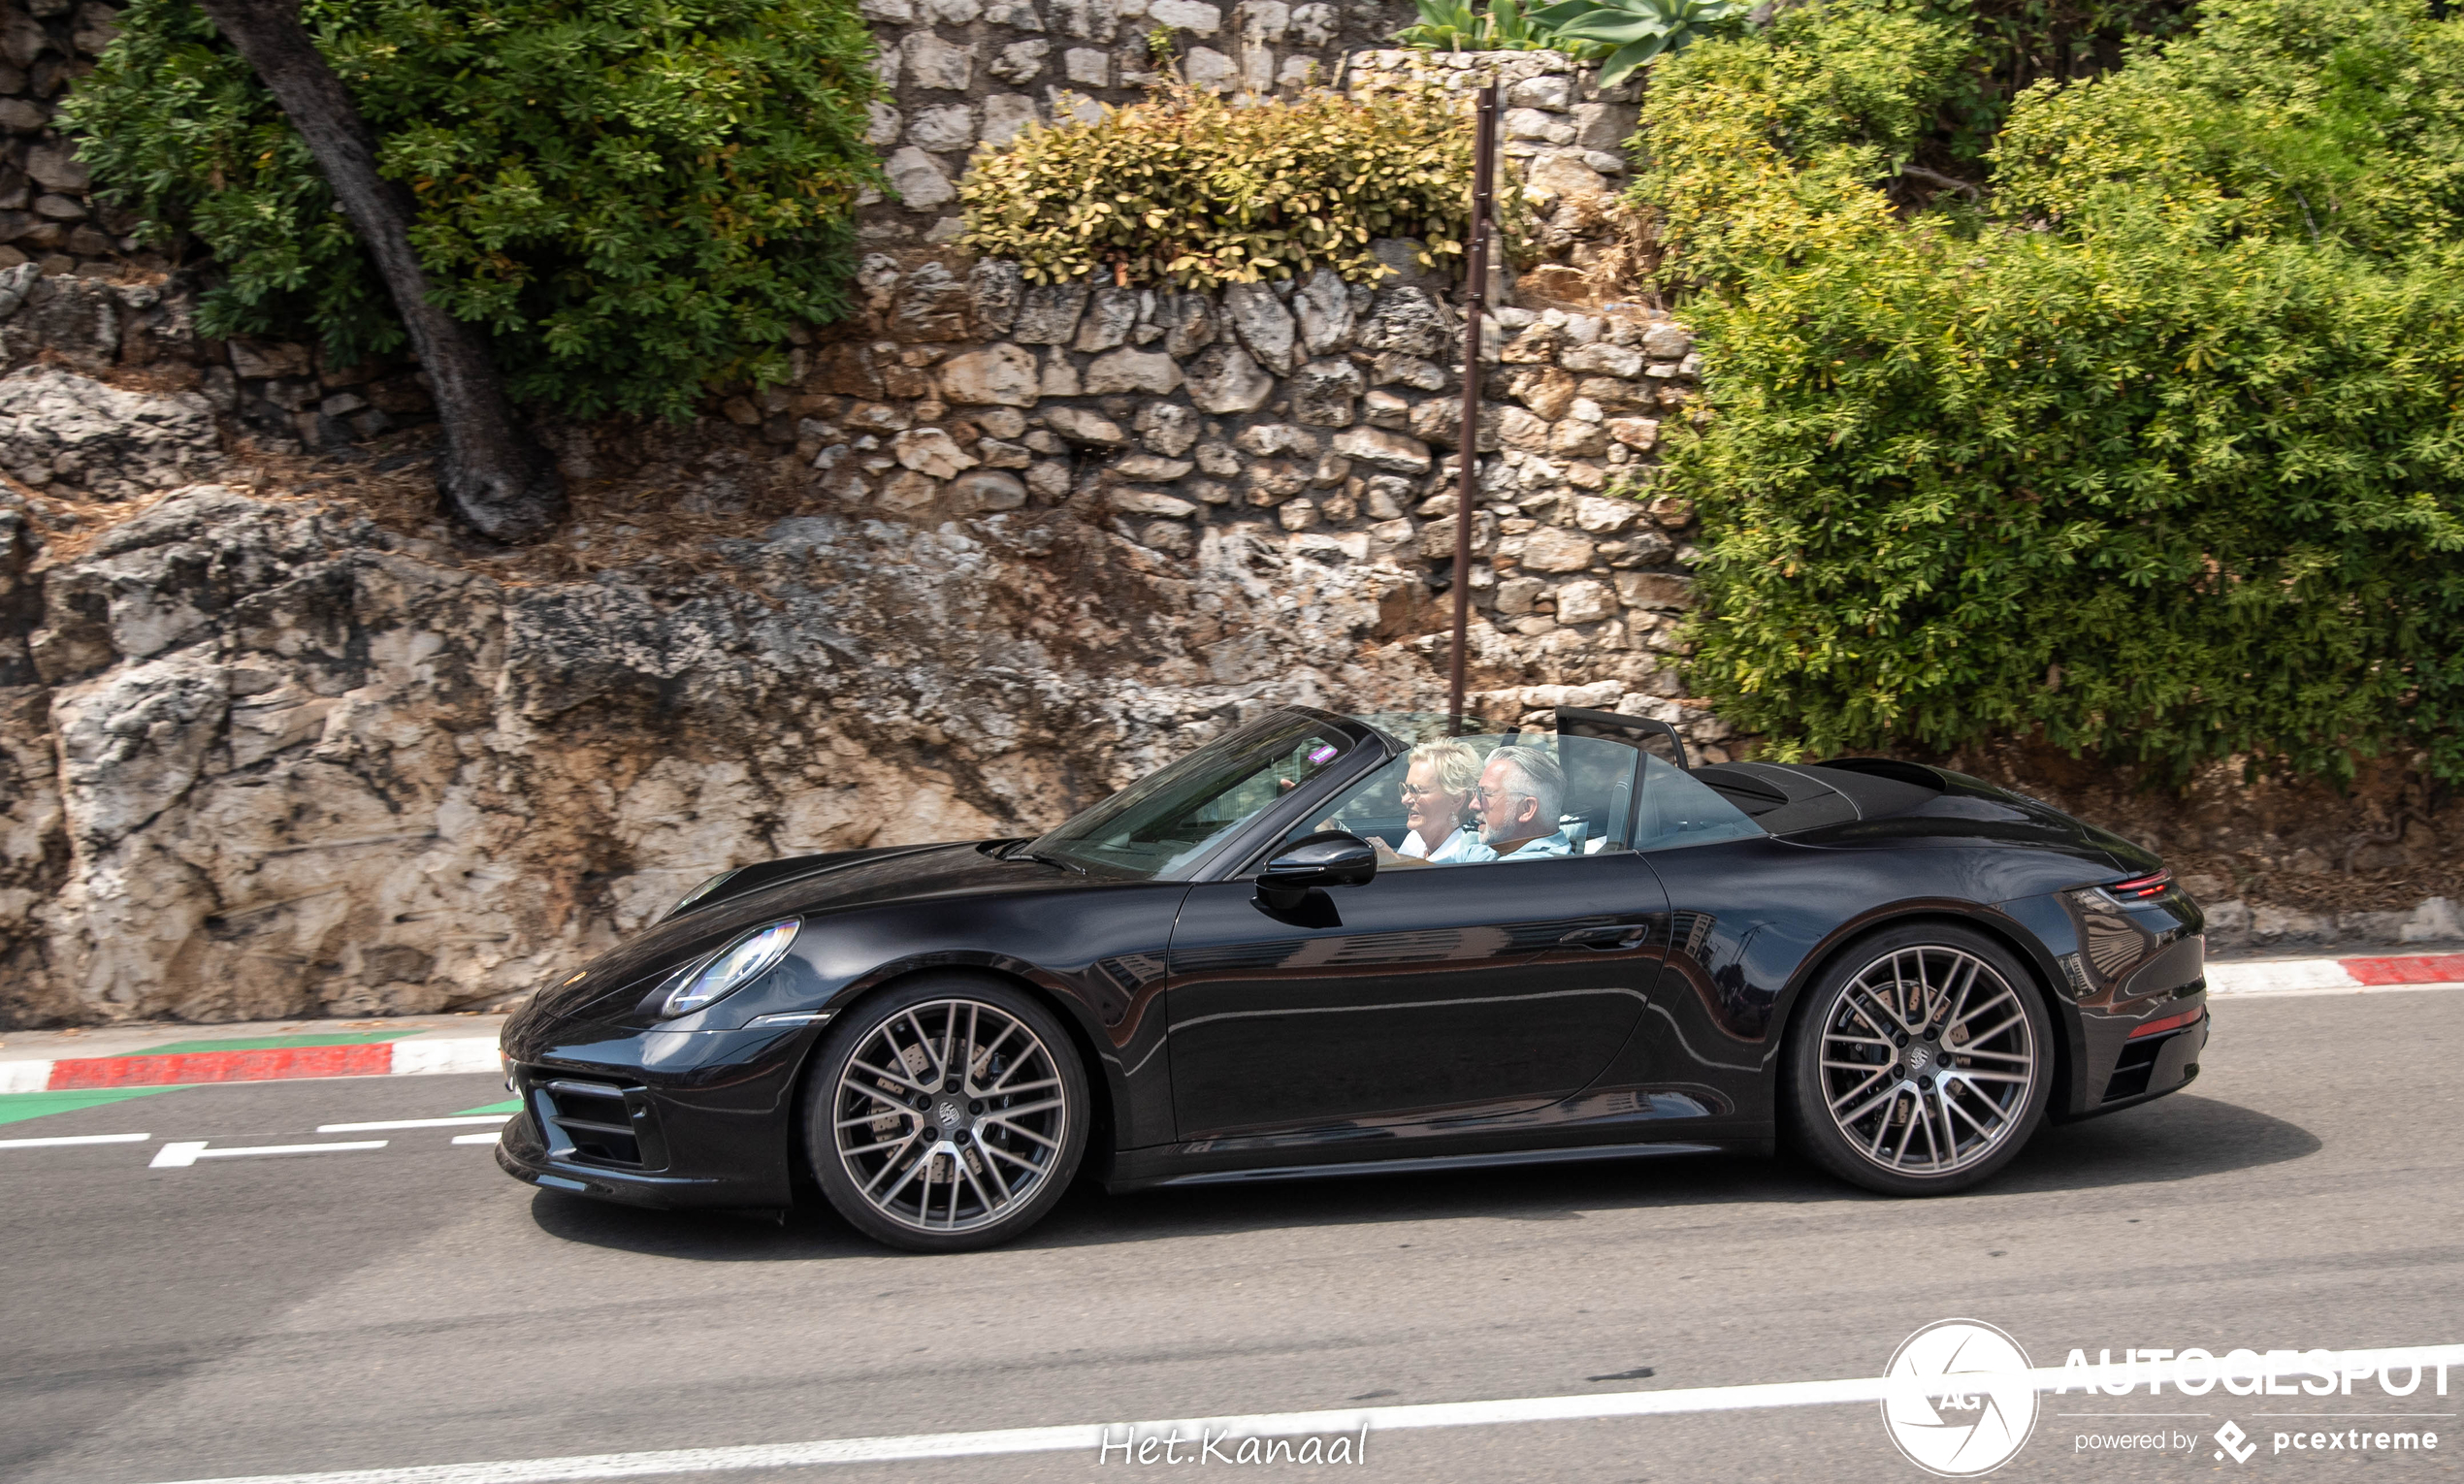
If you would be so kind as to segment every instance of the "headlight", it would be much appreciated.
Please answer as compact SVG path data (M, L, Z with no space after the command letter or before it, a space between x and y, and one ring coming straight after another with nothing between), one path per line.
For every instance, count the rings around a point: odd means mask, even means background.
M730 868L706 880L689 892L672 907L666 917L671 918L681 914L707 896L735 874L738 868Z
M771 970L787 952L800 927L800 919L789 919L768 925L743 936L696 970L683 971L682 982L665 996L662 1014L668 1017L684 1016L702 1008Z

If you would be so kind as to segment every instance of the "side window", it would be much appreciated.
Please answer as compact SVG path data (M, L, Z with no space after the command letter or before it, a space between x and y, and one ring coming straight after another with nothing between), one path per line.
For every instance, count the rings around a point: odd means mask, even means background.
M1766 833L1750 818L1704 784L1670 763L1654 757L1646 758L1635 847L1642 851L1665 850Z
M1377 844L1381 861L1390 866L1461 865L1557 857L1626 850L1639 752L1627 744L1603 739L1528 734L1473 736L1426 743L1382 766L1325 811L1293 830L1287 841L1323 829L1341 829Z
M1397 846L1407 826L1407 806L1402 796L1410 758L1407 756L1390 760L1342 796L1327 812L1295 827L1286 841L1327 829L1339 829L1376 843Z

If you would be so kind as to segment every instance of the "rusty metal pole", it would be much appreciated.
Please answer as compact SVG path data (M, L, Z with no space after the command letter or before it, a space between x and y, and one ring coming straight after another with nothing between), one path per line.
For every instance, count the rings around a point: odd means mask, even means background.
M1495 168L1495 142L1499 88L1493 81L1476 93L1475 175L1467 260L1461 418L1458 436L1458 479L1454 558L1449 731L1461 735L1464 723L1473 523L1475 517L1477 432L1479 417L1480 339L1489 268L1488 244Z

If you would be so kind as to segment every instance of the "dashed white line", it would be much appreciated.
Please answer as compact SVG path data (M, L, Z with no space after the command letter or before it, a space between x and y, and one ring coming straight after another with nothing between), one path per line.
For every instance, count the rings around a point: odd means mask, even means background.
M486 1132L455 1136L451 1141L454 1145L496 1145L501 1141L502 1135L501 1131Z
M146 1142L153 1137L147 1133L128 1133L0 1140L0 1149L103 1145Z
M200 1159L374 1149L387 1147L387 1140L354 1142L209 1148L207 1140L167 1143L151 1162L149 1168L183 1168L192 1166Z
M315 1131L321 1134L369 1132L488 1125L500 1125L510 1120L511 1114L483 1115L338 1123L319 1125Z

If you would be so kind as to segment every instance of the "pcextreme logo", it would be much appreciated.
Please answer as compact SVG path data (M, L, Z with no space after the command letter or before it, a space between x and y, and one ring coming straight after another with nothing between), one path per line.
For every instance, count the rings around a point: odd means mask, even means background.
M1914 1465L1941 1477L1963 1478L1986 1474L2014 1457L2027 1441L2038 1416L2038 1395L2029 1361L2019 1343L2001 1329L1975 1319L1948 1319L1925 1326L1902 1342L1888 1365L1882 1411L1885 1425L1896 1445Z
M2234 1421L2228 1419L2214 1435L2214 1438L2221 1446L2213 1455L2221 1462L2229 1454L2235 1463L2246 1463L2256 1450L2256 1446Z

